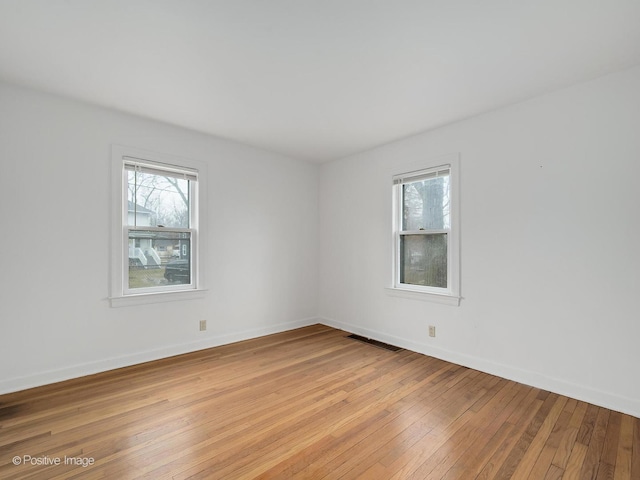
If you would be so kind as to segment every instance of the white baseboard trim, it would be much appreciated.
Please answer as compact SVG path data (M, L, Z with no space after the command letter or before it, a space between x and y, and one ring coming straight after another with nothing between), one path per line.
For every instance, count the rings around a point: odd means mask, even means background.
M447 350L392 335L324 317L319 317L318 322L328 326L397 346L416 352L504 378L586 402L640 418L640 400L612 394L607 392L529 371L498 363L477 357Z
M0 394L4 394L28 389L80 377L179 355L259 337L282 332L320 323L319 318L309 318L301 320L271 325L265 327L245 330L211 337L205 339L187 343L166 346L161 348L96 361L48 371L40 372L36 374L13 378L0 381Z

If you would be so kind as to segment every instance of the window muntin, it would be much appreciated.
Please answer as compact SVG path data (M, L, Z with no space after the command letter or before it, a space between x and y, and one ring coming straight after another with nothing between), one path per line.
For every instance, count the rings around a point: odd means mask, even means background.
M397 288L451 295L453 291L452 270L452 204L451 165L445 165L440 167L412 172L394 177L394 188L396 193L395 232L395 253L394 283Z
M197 171L148 161L130 157L123 157L123 211L123 259L125 263L123 270L123 295L134 294L167 292L196 289L196 248L197 243L196 192L198 175Z

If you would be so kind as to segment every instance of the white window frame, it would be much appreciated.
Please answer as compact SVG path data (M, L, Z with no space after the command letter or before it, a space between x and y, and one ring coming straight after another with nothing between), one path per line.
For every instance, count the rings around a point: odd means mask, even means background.
M392 278L391 287L387 288L389 293L396 296L431 301L457 306L460 302L460 208L459 203L460 167L459 156L452 154L427 162L412 165L402 172L392 175L393 203L393 235ZM428 176L449 169L450 183L450 229L404 232L402 230L403 203L402 196L402 186L416 181L421 177ZM413 285L400 282L400 239L403 234L426 234L447 233L447 288Z
M201 162L119 145L112 145L111 166L112 196L111 266L110 278L111 286L109 299L112 307L162 302L202 297L205 291L204 286L203 238L206 234L204 209L206 205L206 165ZM190 208L190 225L188 229L181 228L138 226L128 225L127 171L126 165L133 163L144 169L170 172L191 176L190 197L192 202ZM129 261L129 232L136 230L171 232L189 232L191 237L190 256L191 264L191 284L181 284L144 288L128 289Z

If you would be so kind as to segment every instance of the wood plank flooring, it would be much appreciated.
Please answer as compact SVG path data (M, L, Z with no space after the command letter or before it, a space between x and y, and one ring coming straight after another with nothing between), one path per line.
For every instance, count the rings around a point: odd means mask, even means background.
M510 479L640 479L640 419L405 350L393 352L347 338L345 332L318 325L11 394L0 396L0 479L293 479Z

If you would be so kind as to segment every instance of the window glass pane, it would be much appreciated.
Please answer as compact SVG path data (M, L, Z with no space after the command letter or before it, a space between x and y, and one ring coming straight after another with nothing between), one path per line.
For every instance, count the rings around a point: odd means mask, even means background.
M191 284L191 232L162 232L146 230L129 231L129 289L155 287L174 284Z
M432 287L447 288L447 234L415 235L400 235L400 282L406 284L428 286Z
M189 212L189 186L190 181L182 178L177 178L171 175L165 176L128 170L128 213L127 224L131 226L161 226L179 228L189 228L190 217Z
M445 175L404 184L402 186L402 230L441 229L450 229L450 175Z

